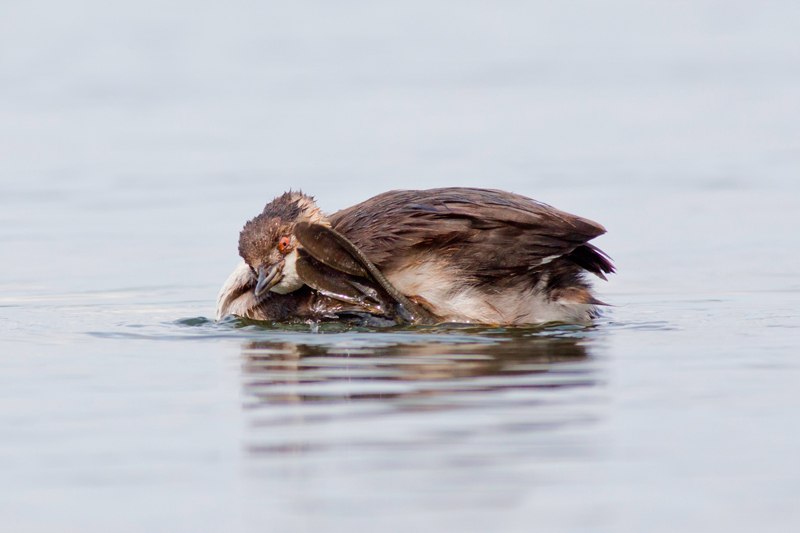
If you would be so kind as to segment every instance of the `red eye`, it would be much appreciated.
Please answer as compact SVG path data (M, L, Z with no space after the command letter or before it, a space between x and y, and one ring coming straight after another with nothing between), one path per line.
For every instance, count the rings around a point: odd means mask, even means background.
M278 243L278 249L281 253L285 253L288 251L291 242L289 237L288 236L285 236L281 237Z

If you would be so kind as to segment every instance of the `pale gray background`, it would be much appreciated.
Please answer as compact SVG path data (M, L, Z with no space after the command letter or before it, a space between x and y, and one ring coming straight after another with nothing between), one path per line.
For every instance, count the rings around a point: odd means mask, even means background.
M798 311L800 124L800 3L792 1L424 2L72 2L4 0L0 6L0 520L9 531L156 531L417 530L792 531L800 527ZM207 323L196 329L176 320L212 316L216 291L236 261L236 233L269 199L289 188L303 188L329 212L388 189L446 185L494 186L531 196L604 223L610 232L597 242L617 260L621 272L599 291L617 306L585 340L594 392L573 387L554 397L510 383L507 391L477 393L462 410L403 411L404 399L296 406L270 405L263 420L246 407L253 399L242 357L252 338L325 345L329 350L392 345L398 336L341 334L328 337L237 330ZM349 369L333 391L391 393L394 386ZM446 386L481 389L483 381L454 381Z

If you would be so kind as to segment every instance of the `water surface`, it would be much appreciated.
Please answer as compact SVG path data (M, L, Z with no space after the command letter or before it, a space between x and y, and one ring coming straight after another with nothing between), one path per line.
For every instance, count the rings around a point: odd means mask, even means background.
M76 4L5 2L0 20L0 251L0 520L8 531L533 531L792 531L800 527L799 391L800 172L800 71L796 3L704 2L666 6L633 2L558 4L408 4L392 8L350 3L206 7L183 3L121 6L89 1ZM601 298L613 304L592 327L484 328L458 326L372 330L333 325L272 326L235 320L211 321L217 290L235 264L237 232L269 199L291 187L312 193L329 212L394 187L492 186L525 194L603 223L610 232L596 242L615 259L620 273L598 286Z

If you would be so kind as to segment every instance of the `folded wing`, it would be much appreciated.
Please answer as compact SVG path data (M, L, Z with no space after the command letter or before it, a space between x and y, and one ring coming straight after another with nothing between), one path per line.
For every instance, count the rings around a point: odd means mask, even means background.
M606 232L602 226L590 220L567 213L526 197L498 190L463 188L445 188L428 190L391 191L336 213L329 218L333 228L345 236L386 274L416 257L432 254L449 259L462 270L463 275L477 279L497 279L498 275L518 275L540 270L553 260L566 257L587 270L601 276L614 270L606 254L586 242Z

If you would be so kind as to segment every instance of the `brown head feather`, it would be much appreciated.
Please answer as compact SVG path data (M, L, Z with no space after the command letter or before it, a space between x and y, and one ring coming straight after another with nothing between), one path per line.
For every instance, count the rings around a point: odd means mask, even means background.
M277 242L283 235L292 235L294 225L299 221L324 221L324 216L316 205L313 197L306 195L299 191L290 190L268 203L260 214L247 222L240 233L239 244L239 254L252 268L256 268L263 263L277 260Z

